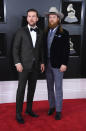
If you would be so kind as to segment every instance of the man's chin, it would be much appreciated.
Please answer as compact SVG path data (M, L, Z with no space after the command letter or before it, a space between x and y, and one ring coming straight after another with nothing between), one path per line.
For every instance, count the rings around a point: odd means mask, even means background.
M30 23L28 24L33 27L37 24L34 23Z

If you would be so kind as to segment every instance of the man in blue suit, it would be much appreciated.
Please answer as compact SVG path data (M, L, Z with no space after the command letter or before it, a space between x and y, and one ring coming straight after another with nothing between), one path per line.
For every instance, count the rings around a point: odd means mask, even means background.
M62 19L64 15L60 12L58 10L56 7L51 7L47 15L48 19L48 29L45 36L45 48L46 66L46 76L47 80L48 96L49 104L50 108L48 112L48 115L52 115L56 108L56 113L55 118L56 120L60 120L61 118L62 104L63 96L62 83L64 70L65 71L67 70L67 66L69 53L69 35L68 31L62 28L61 23L61 19ZM54 89L54 82L55 84L55 92Z

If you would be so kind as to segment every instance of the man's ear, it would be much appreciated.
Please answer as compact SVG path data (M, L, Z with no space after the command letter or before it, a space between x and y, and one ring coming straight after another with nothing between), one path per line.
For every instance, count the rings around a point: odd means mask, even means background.
M27 23L28 21L28 17L26 17Z
M39 19L37 16L37 23Z

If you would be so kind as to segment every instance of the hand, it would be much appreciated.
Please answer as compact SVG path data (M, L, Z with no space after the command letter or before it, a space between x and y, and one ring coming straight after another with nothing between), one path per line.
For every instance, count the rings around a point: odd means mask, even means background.
M41 72L44 72L45 68L44 64L41 64Z
M19 64L16 64L16 68L18 72L22 72L23 70L23 65L22 67L21 63L17 63Z
M61 65L60 70L60 72L63 72L67 70L67 66L65 65Z

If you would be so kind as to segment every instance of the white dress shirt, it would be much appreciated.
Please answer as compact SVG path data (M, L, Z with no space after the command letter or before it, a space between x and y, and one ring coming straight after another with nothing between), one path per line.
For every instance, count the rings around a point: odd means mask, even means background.
M28 24L28 29L29 29L32 40L33 45L34 49L35 47L36 42L37 34L34 30L30 31L30 28L36 28L38 26L32 27Z

